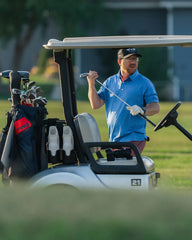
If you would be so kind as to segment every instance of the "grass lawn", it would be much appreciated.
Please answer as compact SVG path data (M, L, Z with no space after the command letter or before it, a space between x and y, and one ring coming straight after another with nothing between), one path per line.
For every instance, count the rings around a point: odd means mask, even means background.
M143 155L147 156L153 159L155 163L156 167L156 171L161 173L161 177L159 183L159 187L165 188L182 189L191 189L192 185L192 150L191 141L186 137L177 129L173 126L167 127L169 128L164 128L156 132L153 131L153 127L148 122L147 127L147 133L150 138L149 143L148 141L144 150ZM106 123L105 115L105 111L104 107L98 110L92 110L90 106L89 102L78 102L78 113L88 112L94 116L98 124L101 133L101 137L103 141L108 141L108 131ZM192 103L182 103L178 111L179 115L177 119L179 123L191 133L192 133L192 127L191 123L192 117ZM64 119L64 115L62 106L62 102L53 101L49 101L47 106L48 112L48 117L51 118L57 117L60 119ZM157 124L176 103L167 103L161 102L161 109L159 114L148 118L156 124ZM6 117L5 115L6 111L10 109L11 104L7 101L1 101L0 124L1 128L5 126L6 121Z
M29 189L22 185L9 187L0 187L0 210L1 214L0 221L0 229L1 239L19 240L23 239L34 240L72 239L97 240L152 240L171 239L178 240L188 238L192 235L191 220L192 222L192 207L191 203L192 195L191 191L192 181L192 160L191 162L192 153L191 142L174 127L165 128L155 133L152 126L148 125L147 132L151 140L148 142L143 154L152 158L156 165L156 171L161 172L161 177L158 191L145 192L125 191L76 191L62 188L36 189ZM107 129L104 108L95 111L91 110L89 103L85 102L78 102L78 112L90 112L96 119L99 126L103 141L107 141ZM191 103L183 103L178 111L179 113L178 121L190 132L192 132L191 121L192 117L191 109L192 107ZM63 111L61 102L49 101L47 106L49 114L48 117L57 117L63 120ZM161 103L161 112L156 116L150 118L154 123L158 123L172 107L175 103ZM0 122L0 128L4 127L6 121L5 114L10 108L8 101L1 101Z

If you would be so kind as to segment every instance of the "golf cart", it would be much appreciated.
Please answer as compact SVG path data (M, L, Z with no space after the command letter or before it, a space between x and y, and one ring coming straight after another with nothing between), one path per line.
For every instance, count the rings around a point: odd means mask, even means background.
M161 175L155 172L154 162L148 157L141 156L136 146L130 143L102 142L97 124L94 118L88 113L84 113L78 114L76 104L76 100L72 64L71 53L73 49L106 48L146 47L165 46L192 46L192 36L114 36L112 37L94 37L72 38L66 38L62 41L52 39L43 47L53 50L54 58L59 67L61 92L66 124L68 128L65 135L63 131L63 144L67 140L70 144L69 150L66 156L67 160L67 165L64 160L62 165L50 168L39 173L32 178L33 186L48 186L58 184L67 185L76 188L107 188L130 189L147 189L157 186L157 180ZM157 126L145 118L155 127L155 131L165 126L166 127L172 124L186 132L176 121L176 109L180 106L179 102L166 116ZM130 150L135 151L135 157L131 157ZM115 152L111 149L117 149Z
M48 161L51 165L42 169L30 179L33 187L41 187L59 185L68 186L79 189L85 188L114 189L146 189L155 188L160 174L155 172L155 166L153 160L148 157L141 156L137 148L134 144L125 142L102 142L98 126L94 118L88 113L78 113L77 109L72 61L72 49L78 49L101 48L116 48L170 46L192 46L192 36L115 36L111 37L93 37L71 38L66 38L62 41L52 39L43 47L53 50L54 59L59 67L59 73L61 94L65 120L53 119L44 119L44 126L46 126L47 132L44 150L48 152ZM151 123L156 130L176 123L176 121L171 121L169 117L175 118L173 116L180 104L179 102L166 116L157 126L144 116L141 116ZM131 151L135 152L135 157L131 157Z

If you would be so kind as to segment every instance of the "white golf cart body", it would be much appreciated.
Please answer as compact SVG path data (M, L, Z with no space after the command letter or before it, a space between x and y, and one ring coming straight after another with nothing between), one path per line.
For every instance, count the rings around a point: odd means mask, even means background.
M155 172L155 166L153 160L147 157L141 156L135 145L128 143L102 142L97 124L93 117L89 113L78 114L76 106L76 102L73 73L72 68L71 53L72 49L99 48L123 48L136 47L179 46L188 47L192 46L192 36L113 36L109 37L93 37L71 38L66 38L62 41L52 39L43 47L53 50L54 57L59 66L61 94L65 117L67 126L71 129L69 138L74 144L71 152L75 153L78 162L70 162L70 155L69 155L67 164L63 163L44 170L39 173L32 178L32 186L37 187L41 187L57 185L63 185L73 187L79 189L85 188L94 189L100 188L119 189L149 189L157 186L157 180L160 175ZM118 149L123 147L132 149L135 153L136 157L131 158L121 157L116 157L111 161L102 155L95 157L96 153L103 149Z

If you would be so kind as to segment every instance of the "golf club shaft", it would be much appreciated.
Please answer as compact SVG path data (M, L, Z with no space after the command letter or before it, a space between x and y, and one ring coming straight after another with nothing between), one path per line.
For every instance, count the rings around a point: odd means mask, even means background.
M95 81L98 83L110 92L117 98L122 102L129 107L131 106L127 103L112 91L103 84L97 79ZM156 127L156 125L145 116L139 113L138 115L144 119L148 122L154 127ZM79 76L81 77L85 77L89 74L88 73L84 73Z
M110 92L117 98L122 102L129 107L131 106L127 103L117 95L108 88L102 84L99 80L95 79L97 80L95 81L101 85ZM145 116L140 113L138 115L147 121L152 125L155 127L156 125L152 122Z
M110 92L117 98L122 102L129 107L131 106L127 103L117 95L112 91L101 83L100 81L96 79L95 81L98 83Z

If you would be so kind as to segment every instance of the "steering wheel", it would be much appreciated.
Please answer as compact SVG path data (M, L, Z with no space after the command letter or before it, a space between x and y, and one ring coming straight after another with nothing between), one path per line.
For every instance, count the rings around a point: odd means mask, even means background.
M154 131L156 131L164 127L167 127L171 125L174 125L176 121L176 119L178 115L177 111L176 111L179 107L181 104L181 102L178 102L168 113L159 123L155 126Z

